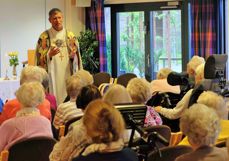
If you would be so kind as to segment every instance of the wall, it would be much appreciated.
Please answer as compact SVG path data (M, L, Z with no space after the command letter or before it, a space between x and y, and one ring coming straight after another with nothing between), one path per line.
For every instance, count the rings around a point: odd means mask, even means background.
M16 0L0 0L0 23L1 21L0 30L0 77L4 77L7 69L10 77L12 72L12 67L9 66L9 61L7 53L11 51L19 51L19 60L18 73L20 73L22 66L21 62L27 60L27 49L35 49L37 40L41 32L46 29L50 28L50 24L48 20L48 13L51 8L58 7L63 11L64 15L64 23L66 28L73 31L77 35L79 35L79 31L84 30L84 8L78 8L71 5L71 0Z

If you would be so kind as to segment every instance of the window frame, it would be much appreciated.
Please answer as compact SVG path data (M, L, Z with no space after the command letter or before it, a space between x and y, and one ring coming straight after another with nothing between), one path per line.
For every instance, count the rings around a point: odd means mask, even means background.
M158 11L167 10L159 8L162 6L167 6L167 2L150 2L148 3L139 3L117 4L109 4L104 6L106 7L110 7L111 15L111 67L112 77L118 77L119 61L118 47L119 41L118 43L117 35L119 34L117 28L118 24L118 20L117 13L121 12L125 12L144 11L145 23L147 35L146 33L145 38L145 62L147 62L147 57L149 57L150 65L149 67L145 66L145 78L148 80L152 80L153 76L152 77L153 65L152 67L153 61L150 51L154 51L150 49L150 43L152 39L150 35L150 24L149 20L151 11ZM179 2L179 6L175 9L180 9L181 11L181 33L182 45L181 43L182 51L182 71L186 70L186 65L190 57L190 28L189 26L190 22L189 18L188 9L189 9L188 2L182 1L184 2Z

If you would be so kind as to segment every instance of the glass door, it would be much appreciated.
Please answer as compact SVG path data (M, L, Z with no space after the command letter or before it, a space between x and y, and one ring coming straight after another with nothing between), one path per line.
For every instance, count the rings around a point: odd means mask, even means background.
M157 71L162 68L167 67L177 72L182 72L182 63L186 57L185 51L181 44L187 41L187 36L182 33L182 26L184 27L181 22L184 18L184 10L181 2L176 2L176 6L168 6L168 2L162 2L160 3L152 3L128 4L111 6L110 13L110 24L107 23L106 34L111 34L107 38L107 44L110 45L108 52L108 59L111 60L111 66L112 76L115 77L125 73L134 73L139 77L144 77L149 80L155 79ZM109 18L108 14L106 13L105 17Z
M144 12L118 12L117 15L117 40L118 70L117 74L120 75L126 73L134 73L139 77L144 77L145 73L145 44L144 23Z
M162 10L158 11L151 11L150 14L150 37L151 41L150 41L152 60L153 73L152 74L153 78L155 78L156 74L161 68L165 68L166 67L172 69L173 71L180 72L182 71L182 57L181 36L181 10Z

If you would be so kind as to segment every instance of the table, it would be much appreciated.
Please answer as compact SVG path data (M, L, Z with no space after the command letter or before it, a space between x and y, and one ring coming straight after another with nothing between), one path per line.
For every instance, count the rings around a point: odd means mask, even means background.
M7 100L12 99L16 97L15 95L15 91L19 88L20 84L20 83L19 79L14 80L12 79L8 80L4 80L4 78L0 78L0 97L3 101L4 103L7 99L9 99Z

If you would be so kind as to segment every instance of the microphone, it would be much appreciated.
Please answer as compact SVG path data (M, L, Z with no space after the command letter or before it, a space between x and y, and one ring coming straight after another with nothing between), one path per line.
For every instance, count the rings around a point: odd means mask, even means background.
M152 132L148 137L148 143L156 142L157 140L163 144L167 146L169 145L169 141L157 132Z

